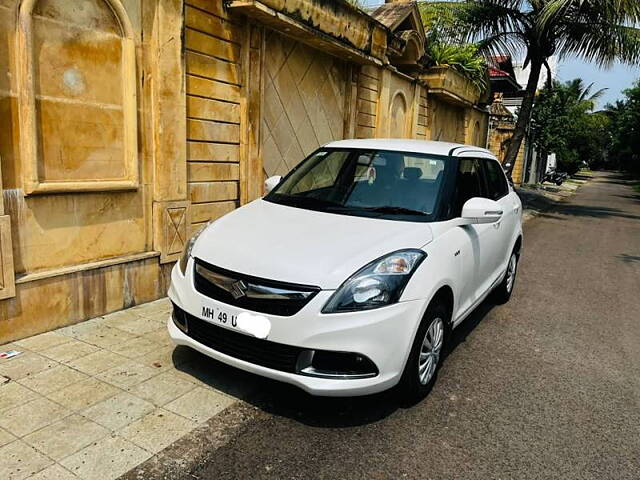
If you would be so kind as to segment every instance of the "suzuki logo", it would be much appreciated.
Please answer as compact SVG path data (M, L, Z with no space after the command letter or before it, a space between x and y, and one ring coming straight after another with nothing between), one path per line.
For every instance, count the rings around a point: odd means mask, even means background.
M238 280L232 284L230 288L230 292L234 299L238 299L246 295L247 288L248 288L246 284L243 280Z

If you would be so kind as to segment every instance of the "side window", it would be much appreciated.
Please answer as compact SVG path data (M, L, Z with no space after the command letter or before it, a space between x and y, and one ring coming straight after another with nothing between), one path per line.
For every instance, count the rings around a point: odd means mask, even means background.
M509 194L509 187L505 176L499 163L493 160L485 160L484 162L485 166L486 178L488 186L488 193L487 197L493 200L498 200Z
M479 160L462 158L459 161L452 215L454 217L460 217L464 203L470 199L476 197L485 197L485 191L484 184L481 172L481 168Z

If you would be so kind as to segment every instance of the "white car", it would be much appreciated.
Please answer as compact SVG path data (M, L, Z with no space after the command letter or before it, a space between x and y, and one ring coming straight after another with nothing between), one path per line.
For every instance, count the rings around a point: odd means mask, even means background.
M175 308L167 326L174 343L189 346L222 362L253 373L293 384L314 395L343 396L371 394L399 385L405 394L416 399L426 394L432 386L451 332L492 291L498 302L507 302L513 289L522 242L522 203L509 183L498 160L488 151L477 147L439 142L373 139L336 141L318 149L283 178L271 177L265 183L268 194L211 223L189 241L181 259L173 269L169 296Z

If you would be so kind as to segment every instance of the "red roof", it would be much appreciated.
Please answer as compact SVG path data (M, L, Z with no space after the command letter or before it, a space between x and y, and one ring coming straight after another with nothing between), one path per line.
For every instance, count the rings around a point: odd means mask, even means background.
M492 77L510 77L511 75L503 70L500 69L495 67L489 67L489 75Z
M495 55L497 56L492 56L491 59L496 63L501 63L509 61L511 61L511 56L509 55Z

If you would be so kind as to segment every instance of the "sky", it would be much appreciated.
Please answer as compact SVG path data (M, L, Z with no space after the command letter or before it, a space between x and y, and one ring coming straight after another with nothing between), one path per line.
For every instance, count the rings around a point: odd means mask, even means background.
M603 88L609 88L599 102L598 108L602 108L608 103L612 103L623 97L622 91L632 86L633 82L640 78L640 66L629 67L629 66L618 64L607 70L602 70L593 64L575 59L570 59L560 62L558 70L558 79L562 81L567 81L576 78L582 78L588 84L594 82L594 91Z

